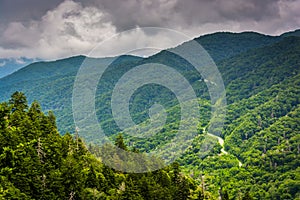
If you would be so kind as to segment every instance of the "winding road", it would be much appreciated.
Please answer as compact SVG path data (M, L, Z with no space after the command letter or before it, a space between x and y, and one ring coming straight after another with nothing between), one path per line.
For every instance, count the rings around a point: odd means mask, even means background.
M221 152L220 156L222 154L230 154L225 150L224 145L224 139L218 136L212 134L205 131L205 127L204 129L204 133L208 133L206 134L212 137L217 138L220 145L222 146ZM239 165L240 168L242 166L242 162L235 156L238 161Z

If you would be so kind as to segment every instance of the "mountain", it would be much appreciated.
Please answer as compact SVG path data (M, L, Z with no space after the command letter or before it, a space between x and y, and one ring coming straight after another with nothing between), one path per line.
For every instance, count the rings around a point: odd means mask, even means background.
M281 37L297 36L299 37L300 35L300 29L298 29L293 31L287 32L282 34Z
M24 68L4 78L0 79L0 83L1 101L7 100L14 91L23 91L27 96L30 102L37 100L42 102L42 107L47 110L53 110L57 116L59 130L63 133L68 131L73 132L71 108L71 96L74 79L78 69L85 57L83 56L79 56L51 62L39 62L31 64ZM228 33L217 33L200 37L195 39L198 42L204 47L215 61L220 69L219 64L222 60L247 51L278 42L284 38L267 36L252 32L238 33ZM159 62L163 64L172 65L180 71L183 67L192 68L184 60L173 56L168 51L163 51L147 59L132 57L127 56L123 59L117 58L123 62L122 66L127 65L128 69L140 63L151 62ZM194 75L194 71L186 72L186 78L191 79L192 83L201 78ZM98 64L102 65L109 62L111 58L106 58L102 59L97 59ZM111 79L117 79L120 70L118 69L113 74ZM202 89L200 93L206 90L206 85L201 85ZM226 80L227 76L222 75L223 79ZM187 41L182 48L188 43ZM234 78L230 76L230 80ZM108 121L103 119L100 121ZM60 120L64 121L61 124ZM234 68L229 69L234 70Z
M202 45L214 60L222 76L225 85L227 105L225 123L218 142L211 136L208 145L212 145L211 151L202 156L203 152L202 145L206 142L207 129L210 125L210 118L211 106L209 92L206 85L206 81L193 67L188 61L167 50L161 52L148 58L143 58L131 56L121 56L117 58L87 58L83 56L79 56L51 62L40 62L31 64L0 80L1 101L6 101L14 91L24 91L30 103L37 99L45 110L53 110L57 118L57 124L61 134L75 131L72 113L72 94L75 77L79 68L84 60L95 64L95 67L104 67L112 61L99 83L96 92L96 111L99 122L106 134L115 139L117 134L122 131L114 120L110 106L112 90L122 75L139 65L153 63L159 63L170 66L175 69L187 79L194 90L200 103L200 113L199 132L187 150L178 160L186 174L192 174L196 182L203 183L203 173L207 190L213 198L218 198L220 188L225 189L231 197L238 198L241 193L249 192L255 199L295 199L299 197L300 186L299 171L299 128L300 120L299 115L300 73L300 39L296 31L277 36L268 36L252 32L236 33L217 33L199 37L194 40ZM134 122L147 124L149 120L148 111L154 103L162 104L167 112L166 124L157 134L150 138L136 138L125 135L125 140L130 146L146 152L166 145L180 125L180 106L175 94L166 88L158 85L145 85L134 93L130 101L130 112ZM191 52L195 49L190 49L189 41L173 49L180 49L186 52ZM92 135L85 137L86 142L98 140ZM94 76L91 72L85 76ZM150 134L157 130L148 130ZM177 150L175 145L172 150Z
M218 32L220 33L215 33L195 38L196 41L200 43L203 47L208 52L215 62L234 56L252 49L261 47L269 45L280 41L283 37L279 37L269 36L253 32L233 33L229 32Z
M29 64L33 62L36 62L36 60L25 58L20 58L18 59L0 59L0 78L7 76L7 75L11 74L21 68L28 65Z

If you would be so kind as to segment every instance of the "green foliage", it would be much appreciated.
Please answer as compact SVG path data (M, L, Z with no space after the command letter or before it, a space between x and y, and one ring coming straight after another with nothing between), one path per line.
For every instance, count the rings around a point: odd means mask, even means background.
M219 144L215 137L209 137L206 130L210 123L211 106L205 81L187 61L167 51L163 51L149 58L144 59L130 56L122 56L113 62L100 81L96 93L96 110L100 123L106 134L111 136L117 146L127 151L148 152L167 144L176 134L180 121L180 107L174 94L166 88L156 85L145 85L136 91L130 101L130 112L135 123L149 123L148 109L155 103L162 104L168 113L166 125L159 130L149 130L149 134L156 133L152 138L135 138L125 134L118 137L119 129L113 119L110 105L112 89L122 75L137 65L148 63L161 63L175 68L190 82L199 98L200 112L201 118L198 125L198 133L184 154L173 165L152 173L138 174L124 174L106 167L88 152L82 140L67 133L75 130L72 114L72 88L77 71L83 60L82 56L51 62L41 62L32 64L7 77L0 79L1 100L6 101L13 92L13 97L8 102L0 103L0 199L71 199L173 199L257 199L298 199L300 194L299 160L300 148L299 126L300 122L300 75L300 40L295 32L276 37L266 36L254 33L220 33L204 36L196 39L210 54L216 63L222 75L226 87L227 113L224 128L221 133L225 144ZM86 59L97 67L104 66L114 58L97 59ZM89 150L101 157L103 149L89 144ZM112 155L109 159L117 164L123 155L111 151ZM13 91L20 90L26 93L29 98L30 108L23 93ZM56 129L56 124L65 136L61 137ZM45 115L41 108L54 111ZM128 157L126 162L131 163L132 157ZM145 162L144 165L159 164ZM41 107L34 99L41 101ZM176 151L177 144L171 149ZM89 142L96 138L90 137Z
M35 100L29 108L25 106L26 98L23 93L17 92L12 97L9 103L0 103L0 142L0 199L140 199L187 199L191 192L195 186L193 181L181 174L180 165L166 167L158 171L141 174L125 174L121 172L116 172L102 164L96 157L89 152L80 138L74 137L68 133L63 136L58 134L54 121L55 117L51 112L46 116L42 111L40 105ZM116 145L124 150L128 149L123 140L122 134L116 138Z
M119 134L116 139L115 144L118 148L120 148L124 150L127 150L127 147L124 142L123 136L120 134Z

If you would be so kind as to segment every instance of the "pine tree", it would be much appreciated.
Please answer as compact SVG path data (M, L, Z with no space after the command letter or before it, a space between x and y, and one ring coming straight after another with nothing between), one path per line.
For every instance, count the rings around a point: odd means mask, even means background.
M28 108L27 101L27 99L24 93L20 92L16 91L18 92L13 93L13 96L12 94L10 101L9 99L9 103L12 107L12 111L17 111L15 110L23 111Z
M122 135L123 134L119 134L116 139L115 144L118 148L125 150L127 150L127 147L125 143L124 144L124 139Z

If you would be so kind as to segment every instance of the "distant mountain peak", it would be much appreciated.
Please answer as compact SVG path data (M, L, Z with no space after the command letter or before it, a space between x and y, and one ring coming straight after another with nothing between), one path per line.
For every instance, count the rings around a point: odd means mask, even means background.
M300 29L298 29L296 30L284 33L281 35L279 36L284 37L295 36L300 37Z

